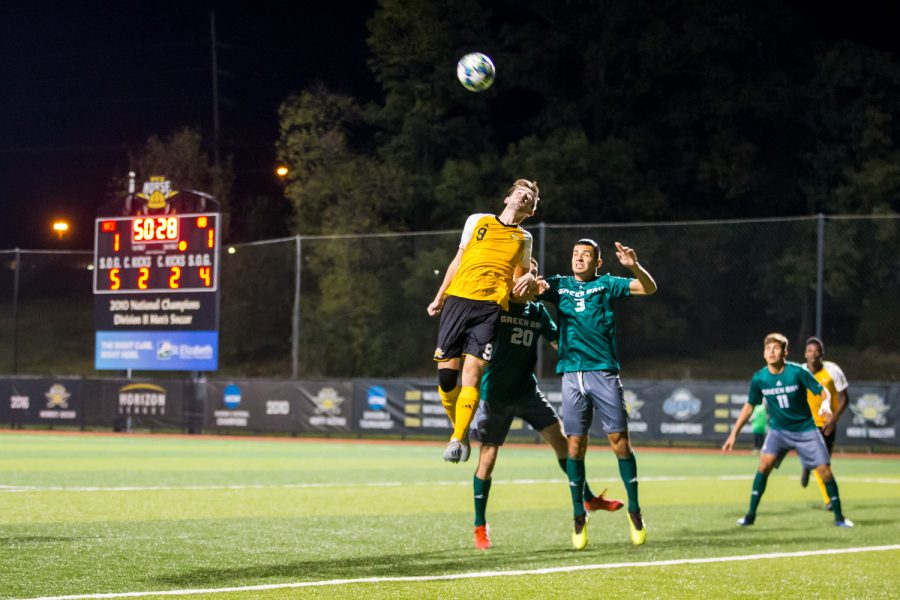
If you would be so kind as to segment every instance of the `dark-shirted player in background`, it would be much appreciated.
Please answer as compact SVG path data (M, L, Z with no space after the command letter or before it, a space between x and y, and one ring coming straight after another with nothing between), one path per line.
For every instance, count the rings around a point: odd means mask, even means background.
M759 466L753 483L749 509L746 515L737 521L740 526L752 526L755 522L758 505L765 490L768 477L790 450L795 449L804 467L813 468L819 473L828 491L837 527L853 527L853 522L843 516L837 484L830 469L828 452L823 439L814 422L807 397L807 391L821 397L819 409L829 422L833 417L830 405L830 394L811 374L795 363L787 362L788 339L780 333L772 333L765 337L763 357L767 365L754 374L750 384L748 402L743 406L732 431L722 447L724 452L732 450L738 434L749 418L755 406L765 400L770 414L769 430L760 454Z
M567 445L558 416L538 387L534 369L536 364L539 339L541 335L556 348L557 326L543 304L524 299L511 299L508 310L501 313L491 362L487 365L481 384L481 401L472 424L472 437L480 443L479 463L473 481L475 516L475 547L485 550L491 547L489 528L486 519L486 510L491 484L491 477L500 448L505 441L514 418L522 419L552 447L561 469L566 473ZM614 511L623 507L622 501L604 498L605 490L595 497L586 481L584 487L584 508L589 511L603 510ZM538 277L538 263L531 258L531 274Z
M556 275L547 279L548 288L543 295L544 300L557 304L560 333L559 338L557 373L562 375L562 418L568 445L567 472L572 499L574 518L573 546L580 550L587 545L587 516L584 506L585 459L589 433L594 415L598 416L618 461L619 471L627 492L630 537L634 546L646 542L646 529L639 504L636 460L629 436L623 389L619 377L620 367L617 350L614 305L617 300L629 296L647 296L656 292L657 286L651 275L639 264L634 250L616 242L616 255L621 265L633 273L634 279L596 274L602 263L598 244L589 238L575 242L571 262L573 276Z
M510 294L520 295L534 287L534 278L529 272L533 237L519 225L528 217L534 214L539 200L539 191L536 183L520 178L513 183L504 200L505 207L499 215L478 213L470 216L465 224L458 251L448 267L441 286L427 310L430 316L440 314L438 338L433 358L438 363L439 391L443 406L454 428L444 455L444 461L456 463L469 460L469 428L479 401L479 389L485 365L491 360L493 340L501 309L507 309Z
M816 409L819 399L809 391L807 397L816 426L822 434L830 457L832 456L836 432L837 423L842 413L846 410L848 403L848 380L840 367L832 361L823 361L824 347L822 340L816 337L810 337L806 342L804 368L813 375L820 384L828 390L831 396L830 407L834 417L828 422ZM813 471L817 483L827 508L831 509L830 498L824 483L817 471ZM801 486L807 487L811 470L804 466L801 476Z

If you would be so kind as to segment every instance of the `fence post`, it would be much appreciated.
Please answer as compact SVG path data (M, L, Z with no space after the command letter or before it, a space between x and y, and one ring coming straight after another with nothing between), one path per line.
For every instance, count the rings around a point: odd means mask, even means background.
M816 299L815 332L816 337L822 338L823 297L824 277L824 254L825 232L825 217L823 213L818 213L816 218L817 220L817 244L816 267Z
M538 260L541 268L544 268L545 248L545 222L541 221L538 226L539 231L538 250ZM537 352L537 358L535 370L538 378L541 379L543 376L543 357L544 347L543 343L538 343Z
M299 372L299 338L300 332L301 270L302 246L301 241L301 237L299 234L295 236L295 272L294 293L292 317L292 331L291 335L292 349L291 355L292 359L292 378L297 380Z
M19 289L21 254L20 248L16 247L14 251L13 296L12 301L12 312L11 316L12 322L12 374L17 374L17 355L18 351L17 336L17 309Z

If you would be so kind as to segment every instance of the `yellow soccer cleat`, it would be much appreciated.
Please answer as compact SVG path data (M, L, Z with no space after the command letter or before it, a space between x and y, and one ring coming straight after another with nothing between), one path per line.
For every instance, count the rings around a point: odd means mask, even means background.
M572 542L575 550L582 550L587 546L588 540L587 528L589 516L586 514L582 516L574 518L574 531L572 535Z
M628 521L630 528L630 538L633 545L638 546L644 544L646 540L646 526L641 516L640 511L628 513L629 517Z

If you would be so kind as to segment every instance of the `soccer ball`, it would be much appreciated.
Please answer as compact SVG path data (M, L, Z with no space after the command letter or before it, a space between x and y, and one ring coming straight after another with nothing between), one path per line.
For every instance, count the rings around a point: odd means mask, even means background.
M467 54L460 59L457 66L457 76L459 80L466 89L475 92L483 91L492 85L495 77L495 68L493 63L489 57L484 54L477 52Z

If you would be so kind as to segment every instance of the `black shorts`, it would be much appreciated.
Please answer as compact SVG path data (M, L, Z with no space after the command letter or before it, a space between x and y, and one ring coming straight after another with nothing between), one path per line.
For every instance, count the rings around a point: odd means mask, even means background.
M459 357L465 354L471 355L486 361L490 361L493 348L493 342L501 310L500 306L494 302L465 299L450 295L446 298L441 311L437 344L434 354L434 360L440 362Z
M540 390L536 389L534 395L524 401L510 404L504 403L491 403L487 401L481 401L472 423L471 437L481 443L499 446L503 444L509 432L513 419L517 417L521 419L538 432L560 421L558 415Z
M829 435L824 434L823 430L820 426L819 430L822 434L823 439L824 439L829 456L832 456L833 448L836 436L836 428L831 431L833 432Z

